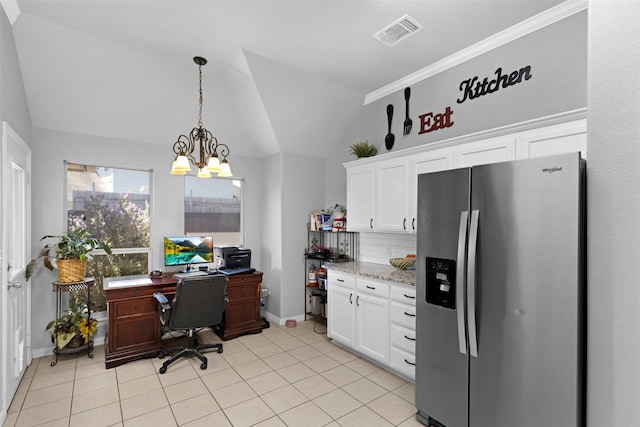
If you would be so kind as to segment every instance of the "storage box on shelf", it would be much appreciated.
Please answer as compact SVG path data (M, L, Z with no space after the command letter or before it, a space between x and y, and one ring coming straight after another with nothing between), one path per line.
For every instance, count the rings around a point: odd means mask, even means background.
M328 263L349 262L356 260L358 237L357 233L345 231L314 230L308 224L308 240L304 255L305 261L304 265L305 269L305 320L309 318L320 320L326 318L327 286L327 280L326 271L323 266Z

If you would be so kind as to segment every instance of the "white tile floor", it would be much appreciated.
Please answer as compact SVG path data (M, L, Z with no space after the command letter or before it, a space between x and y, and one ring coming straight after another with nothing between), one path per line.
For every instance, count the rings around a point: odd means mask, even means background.
M415 420L414 391L413 384L333 344L323 333L314 333L314 322L299 322L295 329L272 325L260 334L248 335L224 342L224 354L208 351L208 369L201 370L197 358L184 358L173 363L162 376L157 371L163 360L155 358L132 362L107 370L104 365L104 347L96 347L92 360L83 353L76 356L61 355L56 366L50 367L51 356L35 359L28 369L8 412L4 427L53 426L254 426L422 426ZM220 342L218 337L208 330L198 334L201 342ZM319 324L315 329L324 332L325 326Z

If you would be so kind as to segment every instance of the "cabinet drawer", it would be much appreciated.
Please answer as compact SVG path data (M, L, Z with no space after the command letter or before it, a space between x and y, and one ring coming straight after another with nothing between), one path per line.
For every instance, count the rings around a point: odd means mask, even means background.
M356 288L358 292L365 293L378 296L384 298L389 298L389 284L379 281L367 279L361 278L363 277L358 277L356 281Z
M390 357L390 367L397 372L412 380L416 379L415 378L415 355L397 348L391 346Z
M255 283L247 283L249 284L236 285L227 287L227 294L230 300L238 299L242 299L259 298L258 293L258 288Z
M400 285L396 285L394 284L391 288L390 292L390 296L393 301L395 301L413 305L415 305L416 297L416 286Z
M156 313L156 300L151 297L142 298L120 301L113 303L115 317L118 319L124 318L130 316L145 314Z
M133 317L126 320L114 322L109 326L115 329L109 333L109 353L126 350L138 347L152 346L159 341L160 329L158 314L151 316L147 316Z
M402 327L391 323L390 336L390 341L391 345L404 350L412 354L415 354L415 350L416 336L415 330L407 328Z
M332 270L330 270L327 275L328 279L329 287L334 286L338 286L351 289L355 289L356 285L355 286L356 279L355 281L355 276L339 272Z
M415 306L395 302L391 302L390 314L390 318L391 322L415 330L416 324L416 311Z

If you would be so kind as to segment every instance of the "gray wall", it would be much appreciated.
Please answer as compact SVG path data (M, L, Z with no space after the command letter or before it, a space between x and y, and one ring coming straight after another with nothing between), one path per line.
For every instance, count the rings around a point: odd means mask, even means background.
M26 143L29 144L31 133L31 124L22 75L12 30L3 8L0 8L0 119L9 123L13 129L17 132Z
M402 136L402 125L405 115L405 104L403 91L399 91L366 105L357 120L345 134L342 143L335 149L327 162L325 174L328 199L346 201L346 175L342 163L356 159L348 154L349 146L354 142L367 140L378 148L378 155L388 152L383 142L387 131L386 104L393 104L395 109L392 128L395 138L394 151L444 140L581 108L586 106L587 12L581 12L417 83L411 85L410 114L413 121L413 129L408 136ZM501 67L504 73L519 69L531 65L531 79L472 100L467 100L460 104L456 102L463 95L459 88L461 81L475 77L492 79L497 68ZM444 112L448 106L453 112L451 117L454 123L451 127L419 135L419 114Z
M640 2L611 2L589 1L589 13L588 160L588 411L588 426L640 426L640 209L640 39L637 25L640 21Z

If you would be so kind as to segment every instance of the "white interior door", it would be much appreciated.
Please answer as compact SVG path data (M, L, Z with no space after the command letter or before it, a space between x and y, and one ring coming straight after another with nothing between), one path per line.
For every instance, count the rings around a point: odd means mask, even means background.
M2 244L0 253L2 286L1 295L1 326L2 402L2 410L5 415L27 366L31 363L30 283L25 280L25 269L30 257L30 178L31 158L30 149L19 136L7 123L2 122L2 216Z

